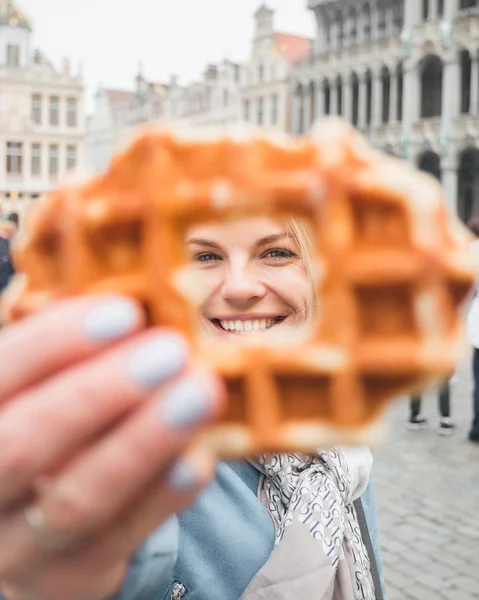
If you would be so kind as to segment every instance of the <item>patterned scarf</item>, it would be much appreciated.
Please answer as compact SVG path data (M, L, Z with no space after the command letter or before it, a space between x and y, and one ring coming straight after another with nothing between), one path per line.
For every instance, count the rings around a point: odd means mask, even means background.
M317 455L295 454L264 454L251 463L262 473L259 489L259 498L268 510L274 522L277 546L291 527L305 528L317 543L318 551L325 555L325 564L334 571L331 575L338 583L333 586L339 589L334 592L333 598L346 598L350 600L375 600L374 587L370 572L370 561L360 533L360 529L352 497L353 493L348 464L342 451L334 447ZM349 582L345 584L344 572Z

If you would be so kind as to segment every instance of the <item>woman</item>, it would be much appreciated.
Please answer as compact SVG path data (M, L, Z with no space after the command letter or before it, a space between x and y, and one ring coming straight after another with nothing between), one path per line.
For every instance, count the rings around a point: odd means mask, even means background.
M367 489L365 504L374 531L374 500L369 482L371 455L366 449L332 449L317 455L265 455L246 462L221 463L213 482L201 496L197 495L212 479L214 465L210 455L197 449L184 452L198 428L218 416L224 401L217 379L188 362L188 348L177 333L156 329L143 331L143 318L138 306L126 299L89 297L65 302L25 322L7 327L0 337L0 351L5 358L0 394L0 442L0 582L6 600L72 600L237 599L313 597L338 600L381 597L381 585L374 581L374 552L365 548L366 539L361 535L362 505L352 503ZM230 336L233 344L251 334L274 335L275 331L294 332L314 316L309 253L310 241L304 226L259 217L220 224L201 224L190 229L187 240L191 266L203 279L203 295L198 311L204 334ZM40 342L44 344L41 355L28 351ZM275 582L270 594L265 588Z

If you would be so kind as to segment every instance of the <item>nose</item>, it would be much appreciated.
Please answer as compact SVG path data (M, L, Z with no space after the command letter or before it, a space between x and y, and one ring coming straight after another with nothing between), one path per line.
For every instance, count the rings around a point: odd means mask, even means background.
M222 288L222 295L224 299L234 304L243 305L260 299L266 294L266 287L254 273L252 269L248 269L243 266L230 266L226 273Z

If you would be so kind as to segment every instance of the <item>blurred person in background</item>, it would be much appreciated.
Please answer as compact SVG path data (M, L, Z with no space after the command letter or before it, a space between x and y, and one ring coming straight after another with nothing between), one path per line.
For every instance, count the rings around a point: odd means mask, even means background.
M468 342L473 346L473 357L472 361L473 373L473 418L469 434L469 440L474 443L479 443L479 304L478 289L477 284L476 285L467 318L467 334ZM479 215L471 218L467 225L477 239L471 243L471 248L476 251L479 250Z
M450 413L450 380L448 380L440 387L438 398L439 420L438 433L445 436L452 434L457 427L451 418ZM421 413L421 396L411 396L410 403L410 416L407 426L409 430L415 431L426 428L428 424L427 420Z
M15 272L11 257L10 246L11 239L14 237L18 230L19 222L18 214L14 213L11 213L4 216L0 222L0 294L6 288Z

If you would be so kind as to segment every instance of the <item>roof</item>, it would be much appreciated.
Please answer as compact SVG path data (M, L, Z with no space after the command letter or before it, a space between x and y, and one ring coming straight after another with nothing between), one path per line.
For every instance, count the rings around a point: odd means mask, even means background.
M274 40L277 50L286 57L290 65L295 63L308 55L312 40L309 38L292 34L282 33L279 32L274 34Z
M104 89L105 92L108 97L109 102L113 104L127 102L135 97L135 92L130 91L114 89Z
M6 25L27 28L30 32L33 29L31 21L14 0L0 0L0 25Z

